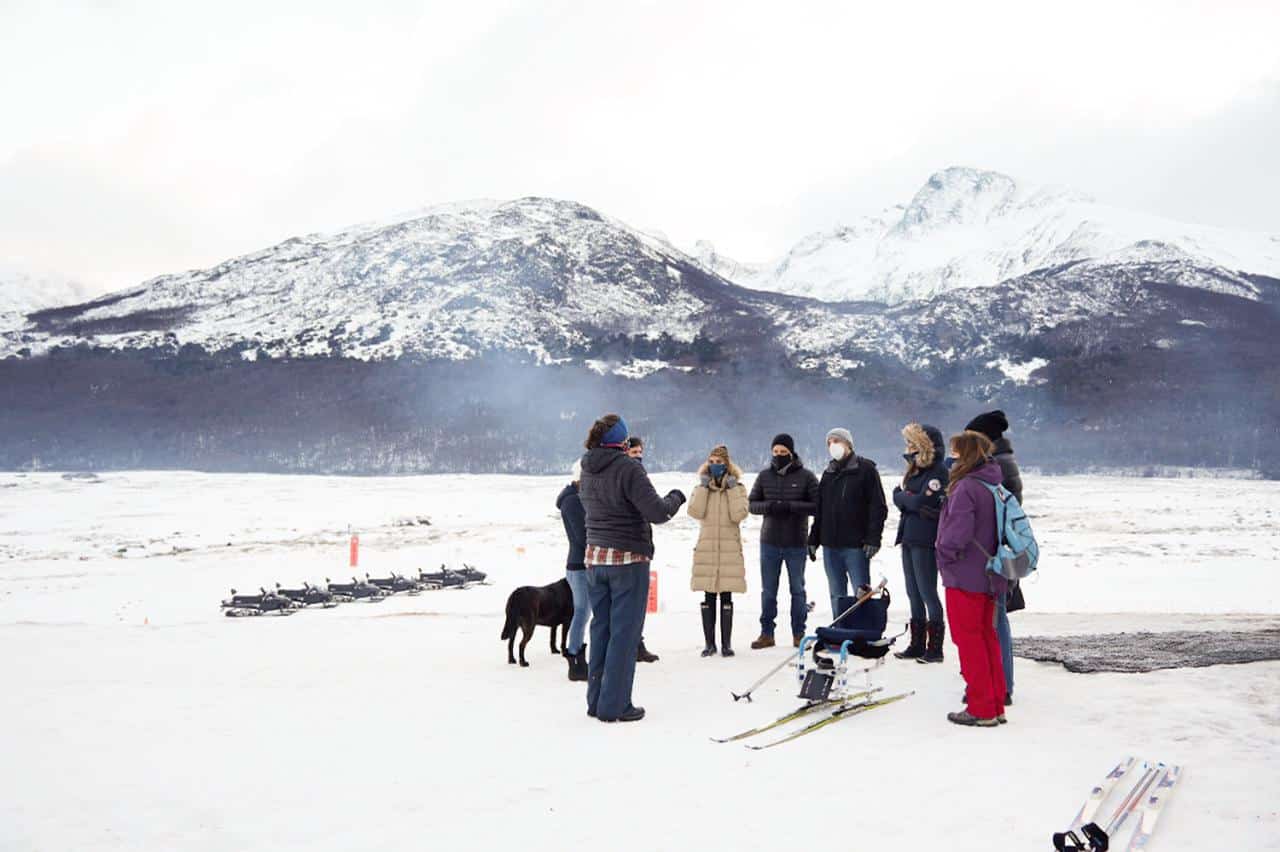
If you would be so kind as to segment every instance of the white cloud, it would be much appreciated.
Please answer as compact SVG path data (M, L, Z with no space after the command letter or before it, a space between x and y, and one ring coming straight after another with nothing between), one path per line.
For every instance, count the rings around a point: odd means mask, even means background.
M796 9L761 3L523 4L513 2L427 5L131 4L77 8L34 3L0 11L0 92L7 116L0 138L0 257L20 257L106 288L175 269L208 264L291 236L452 199L540 194L575 198L635 224L660 228L679 244L710 237L727 254L751 260L778 254L805 231L908 198L931 171L956 162L1071 184L1109 199L1175 215L1208 210L1280 231L1272 187L1237 179L1244 167L1275 176L1280 144L1250 146L1254 161L1239 162L1240 137L1224 140L1211 129L1222 115L1254 110L1259 131L1274 137L1280 61L1271 41L1280 21L1277 3L1078 3L1069 8L1021 3L817 4Z

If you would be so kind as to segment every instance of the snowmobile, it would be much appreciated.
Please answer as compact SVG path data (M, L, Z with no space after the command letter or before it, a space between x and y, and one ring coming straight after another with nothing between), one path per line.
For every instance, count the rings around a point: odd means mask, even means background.
M471 585L482 584L487 584L486 574L464 563L463 569L457 571L451 570L442 564L439 571L431 573L421 572L418 579L420 583L430 588L464 588Z
M329 608L337 606L339 602L331 592L304 582L303 587L299 589L290 589L282 588L280 584L276 584L277 594L290 599L297 606L305 607L316 606L323 608Z
M221 606L228 617L258 616L266 614L271 614L284 616L293 614L295 605L293 601L282 595L267 591L265 588L260 588L260 595L241 595L232 587L230 599L221 601Z
M411 596L420 594L424 589L421 583L393 572L389 578L373 578L366 574L366 578L369 583L391 594L403 592Z
M334 583L326 577L327 590L334 595L335 599L348 601L363 600L370 602L381 601L387 597L386 591L366 581L361 581L353 576L351 583Z

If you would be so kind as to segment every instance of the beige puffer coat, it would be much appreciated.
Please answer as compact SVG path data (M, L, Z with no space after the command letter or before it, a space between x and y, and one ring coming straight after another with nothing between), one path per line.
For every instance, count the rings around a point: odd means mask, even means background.
M748 516L748 498L746 488L741 482L742 470L732 463L720 484L708 479L706 465L699 471L704 483L695 488L688 506L688 514L701 522L701 531L694 552L691 585L693 591L743 593L747 591L740 523Z

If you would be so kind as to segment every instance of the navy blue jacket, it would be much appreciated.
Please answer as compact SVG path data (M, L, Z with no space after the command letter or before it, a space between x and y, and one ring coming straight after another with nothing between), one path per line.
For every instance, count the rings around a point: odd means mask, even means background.
M583 455L579 494L586 514L587 545L612 548L652 557L654 552L650 523L665 523L679 511L682 502L677 496L659 497L642 465L617 448L596 447Z
M893 501L901 513L895 544L934 549L937 536L938 521L949 478L945 463L946 451L940 431L930 426L924 426L925 432L929 435L934 447L934 458L930 468L918 471L907 479L904 487L894 488Z
M560 511L567 538L569 542L569 549L566 566L568 570L584 570L584 559L586 544L586 524L585 511L578 495L578 487L576 483L570 483L560 493L556 500L556 507Z

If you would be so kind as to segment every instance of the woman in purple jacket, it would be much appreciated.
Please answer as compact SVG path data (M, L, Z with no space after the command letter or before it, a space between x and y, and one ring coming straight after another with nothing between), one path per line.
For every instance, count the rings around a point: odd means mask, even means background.
M994 625L996 599L1006 593L1007 584L1003 577L986 571L987 555L996 549L995 497L983 484L1000 485L1003 477L1001 468L991 457L994 445L986 436L969 430L950 439L951 470L946 500L940 516L936 546L937 564L946 593L946 610L952 639L957 647L966 688L967 709L947 714L948 721L962 725L992 727L1004 721L1006 691L1000 647Z

